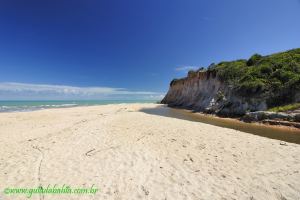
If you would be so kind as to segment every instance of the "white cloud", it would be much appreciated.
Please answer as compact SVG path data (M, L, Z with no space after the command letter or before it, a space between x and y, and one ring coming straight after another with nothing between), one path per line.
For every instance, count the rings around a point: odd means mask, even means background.
M123 98L127 99L134 98L132 99L141 98L146 99L148 98L153 99L153 97L159 97L163 93L144 91L133 91L122 88L100 87L78 87L62 85L35 84L22 83L8 82L0 83L0 99L4 100L11 99L13 100L18 99L33 99L37 100L42 99L110 99Z
M196 70L200 67L194 66L181 66L176 68L175 67L175 71L182 71L187 72L191 70Z

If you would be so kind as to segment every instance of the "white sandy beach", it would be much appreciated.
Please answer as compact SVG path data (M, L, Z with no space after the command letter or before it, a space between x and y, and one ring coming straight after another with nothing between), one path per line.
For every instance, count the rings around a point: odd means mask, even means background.
M100 189L95 195L77 194L57 194L33 195L30 199L75 199L82 200L87 199L132 200L136 199L169 200L194 199L192 200L247 199L264 200L268 199L293 200L300 199L300 145L289 143L280 146L280 141L257 136L233 130L196 122L148 114L138 111L142 108L153 108L161 105L153 104L122 104L114 105L53 109L22 113L0 113L0 199L26 199L25 195L4 195L3 190L8 187L13 188L31 188L56 184L60 186L64 184L73 187L89 187L93 185Z

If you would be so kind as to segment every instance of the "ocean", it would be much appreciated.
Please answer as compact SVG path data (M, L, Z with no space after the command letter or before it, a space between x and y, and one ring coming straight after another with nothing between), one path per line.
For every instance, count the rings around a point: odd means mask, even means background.
M38 110L56 108L74 107L81 106L106 105L109 104L132 103L154 103L158 101L156 100L51 100L33 101L29 101L25 100L27 101L0 101L0 112L25 112Z

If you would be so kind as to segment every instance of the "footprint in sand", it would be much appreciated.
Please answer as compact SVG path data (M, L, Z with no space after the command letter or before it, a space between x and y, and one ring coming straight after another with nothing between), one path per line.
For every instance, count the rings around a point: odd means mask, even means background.
M146 196L150 195L149 194L149 191L142 185L141 187Z

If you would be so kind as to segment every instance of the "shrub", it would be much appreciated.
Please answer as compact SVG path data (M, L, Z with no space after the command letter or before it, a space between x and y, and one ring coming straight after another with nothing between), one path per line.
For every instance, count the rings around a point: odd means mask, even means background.
M213 69L216 73L220 80L228 84L236 91L238 95L246 97L258 95L262 95L267 98L268 106L275 106L294 101L293 100L293 95L300 90L300 48L267 56L262 56L256 53L247 60L239 60L228 62L221 62L217 65L213 65Z
M249 96L257 94L259 94L265 89L265 85L261 80L257 79L252 79L254 80L246 81L242 82L238 84L237 89L238 93L242 95L243 96Z
M262 56L258 54L254 54L254 55L249 58L251 59L248 59L247 64L247 66L252 66L257 64L262 58Z
M282 106L274 107L270 109L269 110L269 111L276 112L283 112L291 110L294 110L300 108L300 103L296 103L294 104L290 104Z

